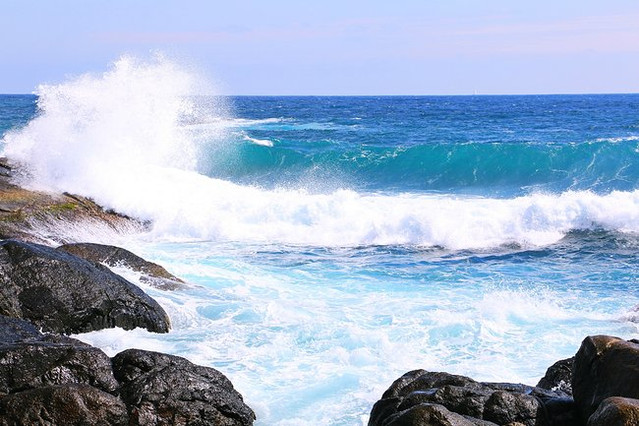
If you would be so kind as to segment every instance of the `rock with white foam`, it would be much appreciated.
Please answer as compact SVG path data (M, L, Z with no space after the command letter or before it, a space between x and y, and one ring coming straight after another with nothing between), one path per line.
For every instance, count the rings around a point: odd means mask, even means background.
M170 273L162 266L152 262L148 261L125 249L115 246L91 243L70 243L58 247L57 250L72 254L90 261L104 264L111 267L125 267L142 274L140 280L154 287L164 290L176 290L188 287L184 281Z

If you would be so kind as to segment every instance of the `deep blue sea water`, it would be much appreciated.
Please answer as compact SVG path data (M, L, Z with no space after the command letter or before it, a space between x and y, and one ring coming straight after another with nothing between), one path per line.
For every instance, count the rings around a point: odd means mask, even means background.
M64 190L91 196L107 207L153 222L152 230L131 235L115 233L92 224L72 224L56 231L71 239L116 243L158 262L195 285L190 291L166 292L145 287L168 311L174 326L168 335L110 330L78 336L112 354L131 346L167 351L216 368L227 374L258 415L258 425L353 425L365 423L369 409L396 377L414 368L445 370L483 380L535 383L555 360L573 355L586 334L611 334L630 339L638 337L639 207L639 95L408 97L185 97L180 86L146 87L149 75L116 69L102 76L39 88L36 96L0 96L0 123L4 153L30 167L32 177L21 183L43 189Z

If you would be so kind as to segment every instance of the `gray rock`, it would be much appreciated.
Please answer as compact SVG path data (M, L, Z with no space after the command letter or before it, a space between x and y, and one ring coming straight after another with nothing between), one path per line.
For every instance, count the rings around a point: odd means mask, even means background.
M115 396L87 385L62 385L60 386L49 386L11 394L0 399L0 425L5 426L30 425L80 425L84 426L105 425L120 425L124 426L128 424L128 417L125 404Z
M66 253L42 245L11 240L0 241L0 314L15 318L27 319L45 331L64 333L79 333L117 326L127 329L142 327L154 332L167 332L170 328L168 316L160 306L140 289L104 267Z
M243 401L242 397L233 387L230 381L221 373L214 369L195 365L183 358L154 352L131 349L118 354L112 359L115 376L121 385L120 392L121 396L129 408L131 420L134 424L149 425L161 424L165 425L176 424L233 426L252 425L256 415Z
M163 267L155 263L146 260L129 251L119 247L92 243L76 243L72 244L66 244L59 247L57 249L97 263L102 263L112 267L125 267L143 274L141 280L157 288L164 290L174 290L188 287L181 279L171 274Z

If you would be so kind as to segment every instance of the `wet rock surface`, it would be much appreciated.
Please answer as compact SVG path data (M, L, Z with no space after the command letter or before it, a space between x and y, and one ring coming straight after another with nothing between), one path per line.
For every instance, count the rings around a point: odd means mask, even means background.
M93 262L105 264L112 267L125 267L142 274L141 280L152 286L164 290L174 290L188 287L183 280L171 274L162 266L144 259L129 251L119 247L108 245L89 243L74 243L62 245L57 250L63 251Z
M587 425L590 426L632 426L639 425L639 400L635 399L620 397L611 397L602 401L595 412L589 417Z
M46 424L51 425L205 425L238 426L251 425L255 418L253 411L244 403L242 397L224 375L215 369L196 365L181 357L140 350L127 350L111 359L99 349L65 336L41 333L26 321L0 316L0 425Z
M88 198L68 193L52 193L25 189L16 182L28 174L24 167L13 163L4 157L0 157L0 239L20 239L25 241L49 244L53 242L62 243L69 242L65 236L58 231L71 225L89 221L94 226L100 226L117 233L124 231L142 230L147 228L148 224L126 216L104 209Z
M553 415L558 416L556 411L560 410L566 421L570 421L573 405L566 394L518 384L477 382L467 377L440 372L430 372L423 370L417 370L408 373L392 384L372 410L369 426L449 424L454 425L494 425L519 424L531 426L536 425L552 425L553 420L546 408L546 404L554 405Z
M121 385L120 392L123 399L129 407L131 419L135 424L208 424L224 426L238 426L252 424L255 414L243 401L241 396L233 387L230 381L217 370L196 365L183 358L155 352L131 349L120 353L113 358L114 373Z
M142 327L154 332L167 332L170 328L168 316L158 303L137 287L104 267L69 254L42 245L12 240L0 241L0 314L15 318L26 319L46 331L61 333L79 333L118 326L127 329Z
M536 387L519 384L477 382L467 377L438 372L419 370L412 371L397 379L382 396L372 409L368 426L480 425L577 426L627 426L639 424L639 342L634 340L627 341L613 336L590 336L585 338L575 356L558 361L549 368Z
M125 404L115 396L87 385L63 385L38 388L12 394L0 399L0 425L120 425L128 425L128 418Z
M582 343L575 357L574 371L572 379L573 394L583 420L586 421L606 398L613 397L639 398L639 345L634 341L627 341L613 336L588 336Z
M540 380L536 386L548 390L558 390L572 396L572 387L571 383L572 377L572 373L574 362L574 357L564 359L556 362L548 368L544 376Z

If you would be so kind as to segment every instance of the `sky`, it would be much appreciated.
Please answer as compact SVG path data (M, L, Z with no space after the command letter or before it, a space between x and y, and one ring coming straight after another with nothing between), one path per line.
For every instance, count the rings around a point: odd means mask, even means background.
M196 68L214 82L220 94L237 95L427 95L580 93L639 93L639 0L395 0L249 1L161 0L0 0L0 93L32 93L39 83L58 83L87 72L103 72L122 55L146 57L155 51Z

